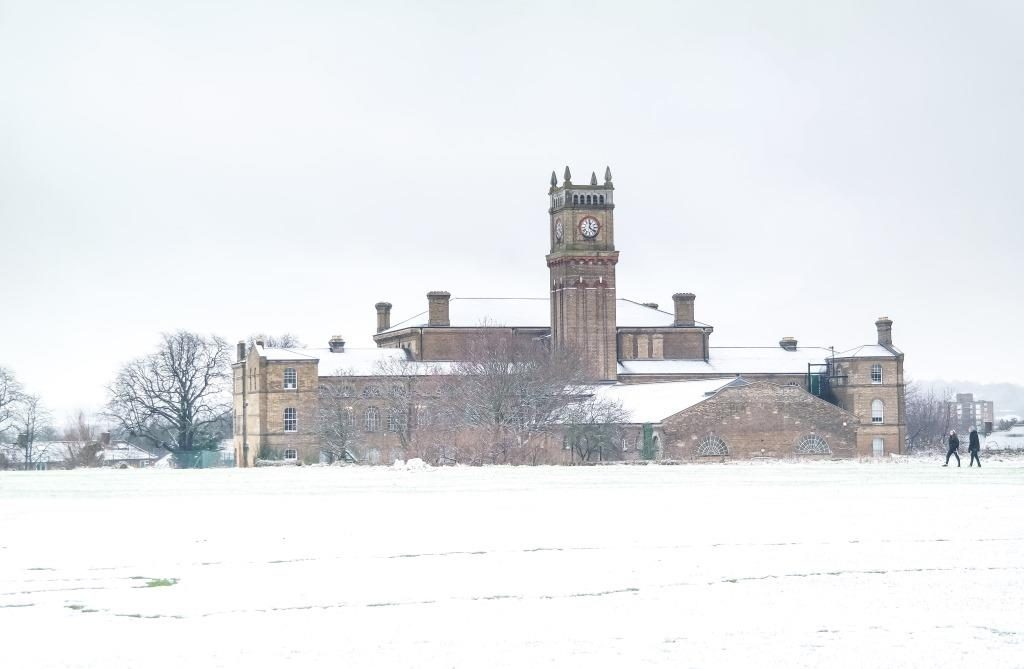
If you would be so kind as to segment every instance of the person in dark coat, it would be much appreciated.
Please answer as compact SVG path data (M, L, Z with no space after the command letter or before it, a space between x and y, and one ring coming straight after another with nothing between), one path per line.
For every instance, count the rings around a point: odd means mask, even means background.
M980 469L981 466L979 455L980 449L980 440L976 428L972 428L969 433L969 450L971 458L969 467L973 465L976 460Z
M950 456L955 456L957 461L957 466L960 467L960 459L958 454L959 442L956 432L952 429L948 441L948 449L944 466L948 466Z

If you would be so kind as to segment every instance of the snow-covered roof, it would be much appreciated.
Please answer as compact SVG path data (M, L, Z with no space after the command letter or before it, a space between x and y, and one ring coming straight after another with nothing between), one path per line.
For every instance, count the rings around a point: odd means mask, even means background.
M620 402L633 423L656 423L698 403L713 395L726 386L738 382L735 378L631 384L620 384L593 386L592 391L597 397Z
M343 375L347 376L408 375L418 375L434 373L443 373L450 366L443 363L432 363L409 361L406 350L398 348L347 348L341 352L333 352L328 348L286 349L282 348L269 348L256 346L256 352L268 360L275 361L319 361L318 374L322 376Z
M104 448L102 452L102 458L104 462L134 461L137 460L157 460L158 457L138 447L126 442L116 442Z
M717 374L726 375L749 374L788 374L807 373L809 364L823 364L831 354L831 349L816 347L800 347L792 351L776 347L710 347L708 360L620 360L618 366L618 374Z
M452 297L449 302L449 320L452 327L494 326L548 328L551 322L549 298L466 298ZM616 302L616 321L618 327L671 327L674 322L674 313L652 308L628 299L618 298ZM411 327L428 327L428 311L424 311L393 325L383 332L391 332ZM705 324L697 322L697 327L710 327Z
M67 441L37 441L32 446L32 460L36 462L59 463L66 461L73 454L77 455L83 446L83 442ZM115 462L129 460L156 460L157 457L142 449L128 443L119 441L104 447L101 453L101 458L106 462ZM0 453L11 462L21 463L25 462L25 451L20 445L0 445Z
M836 353L836 358L882 357L891 358L896 357L894 353L887 348L877 344L869 344L856 347L847 351ZM899 350L894 347L892 347L895 352Z

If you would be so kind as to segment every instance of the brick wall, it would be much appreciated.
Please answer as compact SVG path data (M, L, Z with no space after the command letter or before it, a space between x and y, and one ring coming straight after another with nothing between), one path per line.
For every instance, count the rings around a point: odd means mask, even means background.
M835 363L831 388L840 407L856 415L860 426L857 449L860 456L871 456L874 451L873 442L876 437L883 440L883 454L897 454L902 452L905 435L905 387L903 375L903 356L894 358L838 358ZM881 400L883 410L881 423L874 423L872 419L872 404L874 400ZM872 367L880 364L882 375L880 384L872 381Z
M661 427L664 443L664 458L694 460L721 459L697 456L697 446L707 435L715 435L725 442L729 458L770 457L797 457L796 444L803 437L813 434L826 440L832 455L798 457L851 457L856 454L858 425L854 416L798 387L777 385L769 382L757 382L745 387L727 388L716 395L663 421Z

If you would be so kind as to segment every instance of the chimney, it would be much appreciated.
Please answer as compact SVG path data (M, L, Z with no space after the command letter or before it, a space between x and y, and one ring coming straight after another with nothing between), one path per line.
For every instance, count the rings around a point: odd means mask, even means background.
M427 293L428 305L428 325L444 327L450 326L449 308L450 293L445 291L432 291Z
M246 345L244 341L239 341L236 346L237 363L238 362L244 361L246 357Z
M656 303L650 302L643 302L642 305L649 308L654 309L658 309L659 304Z
M111 442L111 434L108 430L100 434L100 445L104 447L109 447Z
M884 346L892 346L892 320L885 316L881 316L875 323L878 335L878 344Z
M265 346L264 342L265 341L261 339L257 339L255 342L256 345L262 348L263 347Z
M343 353L345 346L345 341L342 335L333 335L328 342L329 346L330 352L335 353Z
M386 302L379 302L374 305L377 313L377 333L390 329L390 312L393 304Z
M676 327L689 326L694 326L694 307L695 295L691 293L677 293L673 295L675 317L675 321L673 325Z
M782 349L789 351L797 351L798 340L793 337L787 336L780 339L779 344Z

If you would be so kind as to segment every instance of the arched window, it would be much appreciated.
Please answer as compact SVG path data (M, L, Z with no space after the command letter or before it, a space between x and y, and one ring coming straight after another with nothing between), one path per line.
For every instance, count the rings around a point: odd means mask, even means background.
M383 391L380 385L371 383L364 386L361 393L363 398L368 398L383 397Z
M293 432L297 431L297 412L294 407L284 408L284 432Z
M600 195L599 198L599 203L601 204L605 204L605 197L604 195Z
M374 407L371 407L366 410L365 417L365 430L368 432L377 432L380 428L380 414L378 409Z
M343 412L343 416L344 424L348 427L353 427L355 424L355 418L354 411L352 407L346 407Z
M350 384L345 384L340 387L339 394L340 397L354 397L356 393L354 386Z
M289 368L285 368L283 376L283 387L286 389L295 389L297 386L297 376L295 368Z
M398 399L404 397L405 393L405 389L401 384L395 384L390 387L390 393L393 398Z
M728 454L725 442L718 436L712 434L704 437L699 443L696 449L697 456L724 456Z
M394 410L390 410L387 414L387 430L391 432L396 432L400 431L404 422L404 416L400 411Z
M578 204L579 202L579 197L577 194L573 194L573 204Z
M803 437L797 442L795 450L796 454L831 454L830 448L825 440L821 437L815 434L811 434Z
M877 364L872 365L871 372L871 384L882 384L882 368L881 364Z
M883 423L884 415L884 405L881 399L874 399L871 404L871 422L874 424L879 424Z

